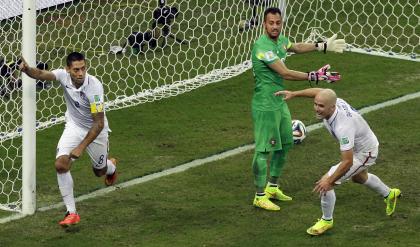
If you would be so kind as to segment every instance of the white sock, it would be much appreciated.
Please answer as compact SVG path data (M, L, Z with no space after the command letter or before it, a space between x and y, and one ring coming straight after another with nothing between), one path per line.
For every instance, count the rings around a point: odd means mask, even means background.
M333 218L333 214L336 198L334 190L329 190L331 191L326 192L326 194L321 196L321 206L323 214L322 218L326 220L332 220Z
M75 213L76 211L75 202L73 192L73 180L69 170L68 172L64 173L57 173L57 177L59 188L60 191L63 199L64 204L66 205L67 211L71 213Z
M106 175L110 175L114 174L115 170L116 170L116 166L113 163L113 162L108 159L107 162L107 168Z
M381 181L376 175L369 173L368 174L368 178L364 184L365 185L371 189L382 195L384 197L388 196L388 195L390 192L390 188Z

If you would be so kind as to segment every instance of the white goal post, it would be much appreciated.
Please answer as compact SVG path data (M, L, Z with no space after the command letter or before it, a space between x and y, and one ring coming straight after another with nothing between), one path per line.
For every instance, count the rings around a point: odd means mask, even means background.
M43 0L34 17L22 17L25 8L33 10L36 0L2 0L7 3L0 6L0 12L8 14L0 19L0 68L9 69L1 74L0 102L0 209L32 214L35 208L35 135L30 129L43 130L64 121L65 105L61 90L58 85L40 81L21 86L21 76L15 67L22 53L33 66L42 64L50 69L63 68L67 54L73 51L83 52L88 60L90 74L97 76L103 83L106 94L107 110L119 109L178 95L238 75L251 68L250 52L253 42L263 31L261 27L263 11L267 6L276 6L281 8L284 20L284 32L292 42L317 41L337 33L340 38L344 37L349 45L348 51L383 55L415 61L419 61L420 47L420 28L418 24L420 16L420 7L417 0L352 0L303 0L299 1L285 0L168 0L160 7L157 0ZM25 31L22 27L27 19L32 26ZM13 14L12 10L20 7L23 11ZM34 165L22 170L22 163ZM36 47L36 58L29 54L34 52L31 47ZM36 103L25 100L36 98ZM22 132L26 136L22 141Z

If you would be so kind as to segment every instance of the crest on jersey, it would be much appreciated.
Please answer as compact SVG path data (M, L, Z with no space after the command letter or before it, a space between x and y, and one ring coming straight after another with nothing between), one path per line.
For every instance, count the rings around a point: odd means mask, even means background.
M87 98L84 92L81 91L80 93L80 97L85 100L87 99Z

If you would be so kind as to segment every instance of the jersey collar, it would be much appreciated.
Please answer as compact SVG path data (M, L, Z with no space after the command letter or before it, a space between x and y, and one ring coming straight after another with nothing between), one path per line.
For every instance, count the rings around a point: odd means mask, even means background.
M263 34L265 38L265 39L271 42L276 45L277 45L280 35L277 39L277 42L273 40L265 33Z
M83 90L89 83L88 75L87 72L83 83L82 86L81 86L78 88L75 87L71 79L70 77L70 83L73 90L79 92Z
M329 119L327 119L328 124L331 125L335 120L337 116L338 112L338 108L336 105L335 110L334 112Z

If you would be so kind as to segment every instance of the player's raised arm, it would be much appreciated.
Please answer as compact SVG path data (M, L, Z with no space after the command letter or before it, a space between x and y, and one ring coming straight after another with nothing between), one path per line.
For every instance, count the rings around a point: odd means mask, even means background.
M273 94L276 96L283 96L285 100L288 100L295 97L305 97L314 98L319 92L323 90L322 88L310 88L306 89L297 91L288 91L286 90L282 91L278 91Z
M43 80L52 81L56 80L56 79L55 75L51 72L46 70L41 70L35 67L31 67L27 64L26 60L22 57L21 60L22 60L19 66L19 69L23 72L25 73L32 78L39 80Z
M318 42L314 43L296 43L292 44L290 48L287 50L296 53L304 53L314 51L322 51L325 53L328 51L333 52L342 53L344 49L345 49L347 45L344 39L337 39L337 34L334 34L333 36L327 39L327 41Z
M308 80L311 82L315 82L317 85L319 81L324 81L328 83L336 82L341 79L341 75L337 72L329 72L330 65L326 65L322 67L316 71L306 72L302 72L288 69L284 63L279 59L273 62L268 64L269 67L280 75L287 80Z

